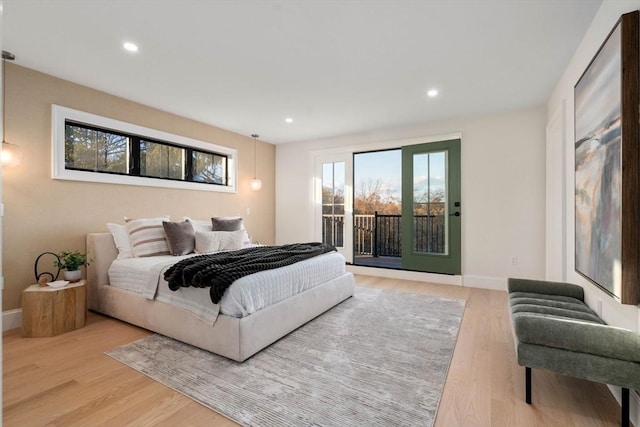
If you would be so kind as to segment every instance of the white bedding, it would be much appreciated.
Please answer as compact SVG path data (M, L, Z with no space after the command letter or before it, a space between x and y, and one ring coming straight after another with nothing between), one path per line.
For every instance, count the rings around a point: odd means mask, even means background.
M337 252L331 252L284 267L252 274L237 280L228 288L219 304L212 304L209 294L209 288L182 288L177 291L171 291L163 277L164 271L175 263L194 255L180 256L160 256L144 258L134 258L115 260L109 269L110 286L145 295L148 298L175 305L189 311L208 324L213 324L219 313L236 317L243 317L344 274L345 270L345 258Z

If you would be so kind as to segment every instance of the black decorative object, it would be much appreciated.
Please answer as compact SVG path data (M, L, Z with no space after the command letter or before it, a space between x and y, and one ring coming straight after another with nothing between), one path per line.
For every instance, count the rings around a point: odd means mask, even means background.
M54 266L60 264L60 259L57 254L50 252L44 252L37 257L34 266L34 272L35 278L37 283L40 283L40 278L47 275L51 277L52 282L57 280L60 272L60 268L58 266L55 276L51 272L45 271L41 273L38 273L38 265L40 258L46 255L51 255L56 258L57 262L53 264Z

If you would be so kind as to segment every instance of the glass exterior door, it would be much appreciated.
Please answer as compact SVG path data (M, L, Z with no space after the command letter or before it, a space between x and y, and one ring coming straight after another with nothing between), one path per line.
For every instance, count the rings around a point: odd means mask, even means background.
M402 147L402 171L403 177L402 188L402 269L459 275L461 272L461 201L460 168L460 139Z

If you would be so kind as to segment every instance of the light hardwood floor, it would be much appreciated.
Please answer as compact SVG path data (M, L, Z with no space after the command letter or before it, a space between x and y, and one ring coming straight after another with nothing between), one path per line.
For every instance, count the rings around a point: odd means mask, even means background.
M4 333L3 400L3 420L5 426L37 426L44 425L79 426L102 425L231 426L235 423L104 355L104 351L146 336L148 331L96 314L89 314L87 327L52 338L21 338L19 330ZM363 276L356 276L357 285L392 289L403 292L421 293L466 299L467 305L436 421L436 426L619 426L619 407L606 386L533 369L533 406L524 403L524 369L516 364L505 292L494 291Z

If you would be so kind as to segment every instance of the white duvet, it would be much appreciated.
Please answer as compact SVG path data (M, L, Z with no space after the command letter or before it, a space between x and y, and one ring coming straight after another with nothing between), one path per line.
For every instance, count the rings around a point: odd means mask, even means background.
M115 260L109 269L110 285L122 289L144 295L147 299L153 299L174 305L189 311L202 320L212 325L215 321L219 313L236 317L243 317L344 274L345 270L345 258L337 252L331 252L284 267L265 271L249 275L237 280L228 288L219 304L212 304L209 294L209 288L181 288L175 292L170 290L163 277L166 270L172 265L192 255L178 257L169 255L144 258L134 258Z

